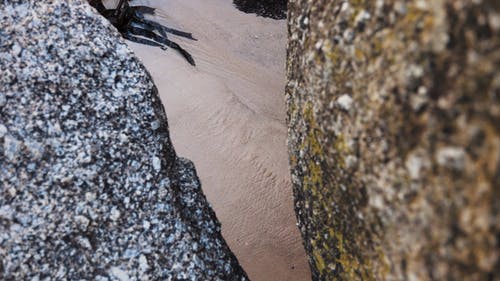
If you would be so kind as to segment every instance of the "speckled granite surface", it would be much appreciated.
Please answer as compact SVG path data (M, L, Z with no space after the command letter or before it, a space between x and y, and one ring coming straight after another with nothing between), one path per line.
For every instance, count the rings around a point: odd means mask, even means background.
M177 158L169 138L166 115L150 76L109 23L83 1L4 1L0 2L0 280L249 280L220 234L220 225L201 190L193 165L187 159Z
M290 0L288 18L289 38L287 72L288 137L297 215L315 280L500 280L500 1L496 0L375 0L322 1L318 0Z

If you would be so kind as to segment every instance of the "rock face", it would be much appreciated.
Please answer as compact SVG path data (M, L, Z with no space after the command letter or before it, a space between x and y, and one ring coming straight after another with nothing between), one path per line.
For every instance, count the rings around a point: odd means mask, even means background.
M151 77L127 47L115 29L84 1L2 1L0 8L0 280L249 280L220 234L220 225L201 190L194 168L190 161L177 157L170 141L166 116Z
M500 2L493 0L471 1L460 0L450 1L341 1L293 0L289 3L289 38L287 72L288 138L297 216L315 280L500 280L500 34Z

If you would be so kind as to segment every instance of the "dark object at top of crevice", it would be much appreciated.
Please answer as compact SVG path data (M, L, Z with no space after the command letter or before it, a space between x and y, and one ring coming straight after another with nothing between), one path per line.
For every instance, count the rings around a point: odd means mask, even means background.
M233 2L238 9L246 13L254 13L258 15L263 17L267 17L275 19L285 19L287 12L287 0L234 0Z
M196 40L191 33L185 32L175 29L166 27L158 23L145 18L143 14L154 14L155 8L144 6L130 6L127 0L120 0L115 9L107 9L101 0L89 0L89 2L94 8L114 25L125 39L138 43L158 47L165 49L169 47L178 51L191 65L196 66L195 61L189 53L178 44L172 41L168 38L167 33L193 40Z

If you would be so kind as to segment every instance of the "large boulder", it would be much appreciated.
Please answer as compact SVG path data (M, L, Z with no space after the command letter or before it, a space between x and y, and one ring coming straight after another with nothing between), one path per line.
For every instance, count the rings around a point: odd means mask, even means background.
M290 0L289 5L289 38L287 72L288 138L297 216L315 280L500 280L500 2L496 0L344 1Z
M128 48L115 29L83 0L1 1L0 7L0 280L249 280L220 234L220 225L201 190L194 167L190 161L177 157L169 137L166 116L156 89L148 72Z

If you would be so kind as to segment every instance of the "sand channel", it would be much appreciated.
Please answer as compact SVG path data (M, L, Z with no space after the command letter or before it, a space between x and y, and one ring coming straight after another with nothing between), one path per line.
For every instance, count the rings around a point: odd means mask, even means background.
M191 160L195 163L204 191L216 212L222 224L223 235L253 281L306 281L311 279L295 218L286 147L286 133L284 99L286 40L286 21L268 19L240 12L232 6L231 0L159 0L136 2L159 8L154 20L192 33L199 41L170 37L193 55L198 66L192 67L176 52L171 49L164 51L158 48L128 43L150 71L157 85L168 116L171 136L178 154Z

